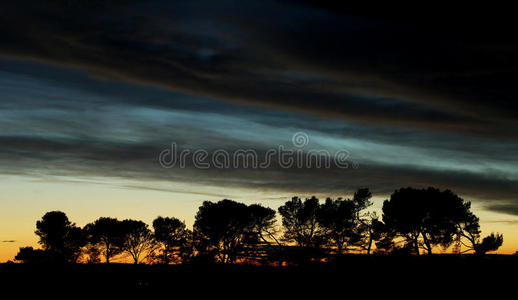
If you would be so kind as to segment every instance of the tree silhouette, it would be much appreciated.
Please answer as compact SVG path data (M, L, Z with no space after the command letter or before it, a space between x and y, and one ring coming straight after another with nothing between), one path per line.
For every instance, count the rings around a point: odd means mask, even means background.
M249 206L231 200L225 199L216 203L205 201L199 209L195 219L194 228L194 233L198 251L215 255L221 263L231 263L235 262L239 255L244 254L250 251L254 251L260 239L266 240L265 237L272 229L274 222L275 212L269 208L265 208L259 205L253 205Z
M412 247L415 253L419 255L419 249L424 248L428 254L432 254L433 247L439 245L446 247L452 244L458 231L457 227L465 215L466 207L466 203L458 196L448 190L443 191L433 188L423 189L403 188L394 192L391 196L390 200L386 200L383 205L383 220L386 225L405 239Z
M358 243L361 238L357 231L358 224L356 216L355 205L353 201L340 198L334 200L327 198L325 202L318 211L318 223L326 240L330 241L337 249L337 253L341 254L343 250L347 251L349 246Z
M238 252L242 248L248 230L250 226L250 220L248 214L248 210L245 204L226 199L216 203L205 201L199 209L195 218L194 231L197 237L203 245L203 250L215 253L219 260L224 263L230 263L235 262Z
M139 260L143 254L148 254L155 249L156 245L152 232L144 222L135 220L128 219L121 222L124 238L123 236L122 250L130 254L135 264L139 264Z
M379 220L375 212L365 212L363 211L372 205L372 202L369 200L372 198L372 194L368 188L361 188L356 191L352 200L354 204L355 208L356 220L358 224L355 231L357 236L360 240L356 242L360 247L361 249L366 250L367 254L371 254L372 245L375 240L379 239L379 232L375 230L377 230L375 222Z
M474 251L478 255L483 255L488 252L495 251L502 245L503 241L503 235L499 234L491 234L487 236L480 241L481 237L480 235L481 233L479 221L479 218L470 211L470 205L469 201L466 205L466 209L464 217L462 221L458 224L458 232L459 242L467 248L465 252L470 251ZM467 244L461 239L467 240Z
M81 248L86 244L86 240L81 228L77 227L74 223L70 222L66 214L60 211L52 211L45 214L42 219L36 222L36 229L35 233L40 238L39 242L43 247L43 249L53 253L56 259L66 262L76 262L81 252Z
M84 251L83 251L86 256L86 263L91 264L96 264L101 262L101 252L99 248L95 245L90 244L86 246Z
M188 229L186 227L185 223L176 218L162 217L157 217L153 222L154 234L154 238L159 245L161 253L160 258L161 263L167 264L171 261L177 261L179 260L184 261L186 256L190 255L192 252L191 242L192 232Z
M55 262L55 259L49 251L47 251L40 249L33 249L33 247L20 247L19 251L15 257L15 259L24 263L34 264L35 263L46 263Z
M369 200L372 198L372 194L368 188L361 188L356 191L352 200L355 206L355 210L357 215L358 220L361 216L360 213L365 209L371 206L372 204L373 203Z
M251 204L248 208L251 220L252 227L252 231L260 237L262 241L266 243L271 246L271 240L273 240L278 246L282 246L278 240L275 236L276 213L273 209L262 206L258 204Z
M395 191L383 204L381 221L375 213L366 211L371 204L372 193L366 188L358 189L352 199L328 198L322 205L315 196L303 201L296 196L278 208L282 221L283 237L279 240L277 236L276 210L257 204L248 205L226 199L216 202L205 201L198 210L192 232L184 223L176 218L158 217L153 221L154 232L142 221L128 219L123 221L108 217L101 217L81 229L69 220L65 213L58 211L49 212L36 222L36 234L43 249L21 247L15 259L27 263L50 263L77 262L80 257L82 262L99 263L102 255L108 264L117 255L126 252L136 265L145 258L166 264L184 262L260 263L299 264L311 263L325 257L334 261L345 260L348 256L332 256L352 250L363 250L370 255L373 245L377 246L374 253L408 254L412 253L419 254L423 249L430 255L438 245L445 249L454 244L453 253L473 252L478 256L497 250L503 243L503 234L494 233L482 238L479 219L471 210L471 204L450 191L430 187L426 189L404 188Z
M394 240L396 233L376 217L374 216L371 220L369 229L370 233L370 241L374 242L376 246L376 253L388 253L394 250L395 244Z
M293 197L291 201L287 202L282 206L277 209L282 217L282 223L284 230L284 240L289 241L295 241L299 247L315 247L321 244L321 239L318 223L319 200L313 196L313 197L304 201L297 197Z
M503 236L504 235L496 233L498 234L491 233L491 234L483 238L482 242L478 244L475 248L475 253L479 255L483 255L487 253L487 252L496 251L503 243Z
M84 229L88 236L89 243L93 246L97 246L103 254L106 263L110 263L110 259L122 252L124 248L125 232L122 222L114 218L106 217L101 217L94 222L86 225Z
M252 260L268 260L272 254L276 254L283 250L280 242L276 237L276 211L270 208L257 204L248 205L248 212L250 220L250 231L248 235L248 239L246 241L249 247L248 249L248 258Z

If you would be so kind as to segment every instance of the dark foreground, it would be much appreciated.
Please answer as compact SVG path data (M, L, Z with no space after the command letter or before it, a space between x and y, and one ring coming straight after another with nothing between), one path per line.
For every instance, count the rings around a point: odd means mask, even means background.
M453 294L459 295L476 294L484 290L499 294L505 289L516 289L518 275L518 256L493 255L482 257L446 255L411 257L349 255L331 263L308 264L303 266L273 267L238 265L181 265L177 266L113 264L107 265L64 265L60 266L46 265L0 264L0 285L5 289L17 290L21 295L36 291L43 294L66 293L71 297L75 295L111 291L117 293L145 293L165 292L173 295L206 295L217 296L226 295L232 298L247 298L251 296L274 294L279 295L335 295L340 292L342 298L360 293L366 296L389 296L398 295L407 298L420 299L424 296L434 295L447 298Z

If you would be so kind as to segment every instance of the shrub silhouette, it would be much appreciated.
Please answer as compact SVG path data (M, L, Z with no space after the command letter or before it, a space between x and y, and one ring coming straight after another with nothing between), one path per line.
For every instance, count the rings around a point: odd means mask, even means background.
M33 247L20 247L19 251L15 257L15 260L30 264L52 263L57 261L54 257L51 252L40 249L33 249Z
M491 233L491 234L483 238L482 242L478 243L476 247L475 248L475 253L479 255L483 255L491 251L496 251L503 243L503 235L501 234L497 234Z

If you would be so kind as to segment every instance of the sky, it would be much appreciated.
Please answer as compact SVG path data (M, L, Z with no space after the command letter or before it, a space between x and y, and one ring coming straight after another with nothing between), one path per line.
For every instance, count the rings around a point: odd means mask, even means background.
M406 186L450 189L472 203L486 233L497 231L504 234L504 244L498 253L514 253L518 248L518 115L517 94L518 47L512 15L486 9L473 14L467 11L432 8L410 14L333 4L329 1L22 1L1 4L0 44L0 262L12 258L20 246L38 245L34 230L36 220L49 210L62 210L81 227L101 216L141 219L149 223L158 215L178 217L191 225L198 206L205 200L215 201L227 198L276 208L293 196L348 197L359 187L369 187L374 195L373 210L378 210L394 190ZM261 158L278 147L300 151L347 152L347 167L284 168L276 161L266 168L199 168L189 156L184 167L163 168L159 155L174 144L180 150L205 150L211 157L220 150L232 153L240 149L252 149ZM303 146L294 144L297 133L305 139Z

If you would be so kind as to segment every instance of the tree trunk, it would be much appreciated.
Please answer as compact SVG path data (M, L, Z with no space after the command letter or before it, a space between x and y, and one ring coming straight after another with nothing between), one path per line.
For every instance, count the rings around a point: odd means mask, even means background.
M428 253L428 255L431 255L432 253L432 245L430 243L429 239L427 238L425 233L422 233L423 238L425 246L426 246L426 249Z
M106 247L105 256L106 260L106 264L109 264L110 262L110 253L111 255L110 246L111 246L109 242L104 241Z
M372 234L369 235L369 240L368 245L367 252L368 256L370 254L373 240L372 238Z
M164 256L163 258L164 264L167 264L165 265L169 264L169 258L168 256L169 252L169 248L167 245L164 250Z
M418 238L416 237L413 242L414 244L414 250L416 254L416 255L420 255L419 250Z

